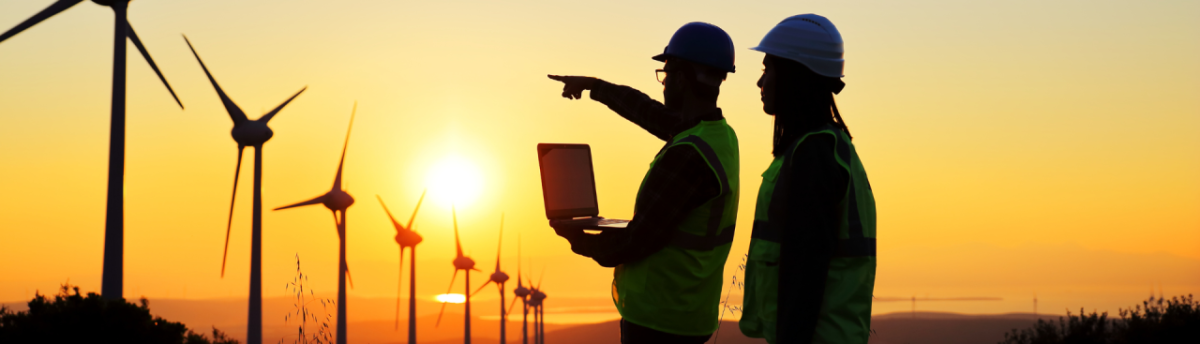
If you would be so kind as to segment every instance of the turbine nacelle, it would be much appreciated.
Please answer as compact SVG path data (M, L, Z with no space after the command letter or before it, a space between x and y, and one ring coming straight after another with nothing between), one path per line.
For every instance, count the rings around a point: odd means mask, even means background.
M344 190L336 189L325 194L322 204L332 210L345 210L355 202L354 198Z
M519 297L523 298L528 296L531 294L531 290L522 285L519 284L517 288L514 290L514 294Z
M419 234L414 231L410 230L401 230L395 237L395 241L402 247L414 247L423 241L423 238Z
M459 256L453 260L453 264L456 269L463 270L475 270L475 261L469 257L463 256Z
M235 125L231 132L235 141L244 146L257 146L261 145L273 137L273 131L269 128L265 122L255 121L246 121Z
M493 282L500 284L505 283L508 279L509 281L509 276L505 273L501 271L497 271L490 275L490 280Z

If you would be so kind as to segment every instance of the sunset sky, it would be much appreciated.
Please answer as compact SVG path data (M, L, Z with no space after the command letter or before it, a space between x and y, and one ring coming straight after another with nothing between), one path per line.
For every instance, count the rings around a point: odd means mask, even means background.
M186 34L226 93L254 119L307 85L307 89L270 123L276 134L265 147L263 295L285 296L299 256L315 290L332 295L337 289L337 238L332 218L322 206L270 211L329 191L353 104L359 102L345 164L346 189L358 200L348 213L348 258L355 284L350 296L383 299L396 295L398 248L377 194L405 221L424 188L431 192L418 217L418 297L430 302L449 285L454 247L445 171L469 175L459 184L474 190L457 205L464 248L484 271L493 268L500 216L504 213L503 270L516 277L518 236L522 239L523 275L540 278L551 298L608 299L612 271L574 253L545 223L535 149L539 142L588 143L592 146L602 215L629 219L639 182L661 142L594 101L561 99L561 86L545 74L592 75L663 98L650 56L660 53L675 29L689 21L710 21L729 32L737 50L736 69L723 86L719 105L740 138L743 180L737 233L727 266L727 286L747 248L760 175L770 162L772 118L762 113L757 86L763 54L750 50L772 26L790 15L815 12L833 20L846 42L845 90L836 98L872 182L878 208L879 240L875 314L909 310L909 303L885 301L897 298L999 297L1000 301L930 303L921 309L969 313L1030 312L1036 294L1041 312L1132 306L1159 288L1168 296L1200 292L1200 95L1200 1L1041 1L725 1L654 2L642 1L352 1L274 0L132 1L128 18L187 109L181 111L131 43L128 50L125 296L170 299L245 298L249 279L252 149L245 154L225 278L219 272L236 155L229 117L180 34ZM89 0L0 44L0 246L0 302L20 302L65 282L100 291L111 77L112 11ZM51 4L50 0L0 2L0 30L6 30ZM473 288L487 276L475 273Z

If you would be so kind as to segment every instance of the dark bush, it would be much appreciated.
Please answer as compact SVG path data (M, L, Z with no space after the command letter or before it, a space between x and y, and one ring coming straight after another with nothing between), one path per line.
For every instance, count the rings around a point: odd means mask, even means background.
M1057 322L1039 319L1033 327L1021 330L1015 329L1005 335L1005 340L1000 344L1124 344L1147 343L1200 343L1200 304L1194 300L1192 295L1188 295L1169 299L1151 297L1140 305L1119 311L1120 319L1109 319L1107 312L1086 314L1082 309L1077 317L1069 312L1066 319L1060 317Z
M137 343L190 344L234 344L238 341L229 338L215 328L211 340L204 335L193 332L181 323L168 321L150 314L148 300L143 297L138 305L119 300L107 300L95 293L81 294L78 287L64 285L52 301L39 293L28 303L29 311L15 312L0 307L0 343Z

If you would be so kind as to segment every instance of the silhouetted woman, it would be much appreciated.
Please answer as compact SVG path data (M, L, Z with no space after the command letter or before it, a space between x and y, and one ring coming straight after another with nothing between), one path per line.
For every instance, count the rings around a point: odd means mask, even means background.
M738 326L749 337L765 337L769 343L868 343L871 301L875 272L875 206L870 186L846 125L836 107L834 97L845 85L841 80L844 62L841 36L831 22L822 16L806 14L787 18L770 31L754 49L765 53L763 74L759 81L764 113L775 116L773 150L774 160L766 171L758 195L752 236L745 275L744 314Z

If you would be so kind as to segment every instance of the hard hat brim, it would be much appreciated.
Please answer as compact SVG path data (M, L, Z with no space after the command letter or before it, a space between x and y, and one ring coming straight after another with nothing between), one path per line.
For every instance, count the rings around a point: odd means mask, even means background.
M732 68L712 66L712 65L706 63L698 62L686 58L680 57L680 59L689 61L695 63L700 64L714 68L730 73L734 73L735 72ZM662 62L666 62L670 58L678 57L665 53L653 56L652 59L658 61Z
M811 69L819 75L832 78L845 78L844 74L830 70L826 70L819 68L814 68L810 61L807 61L803 59L799 59L787 56L790 55L785 52L779 52L767 47L759 46L753 47L747 49L760 52L770 55L800 63Z

